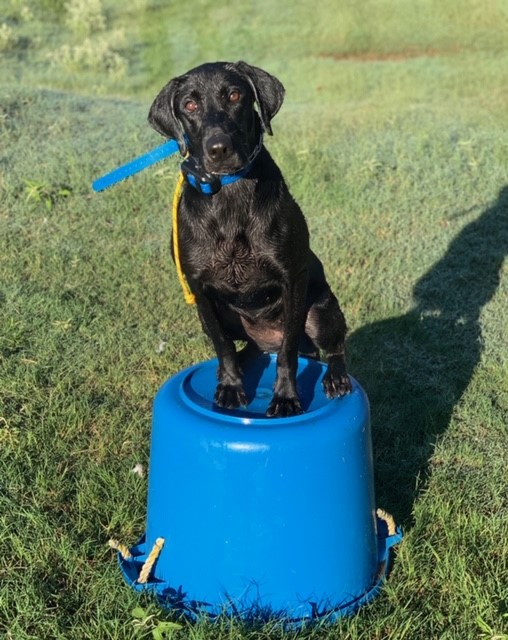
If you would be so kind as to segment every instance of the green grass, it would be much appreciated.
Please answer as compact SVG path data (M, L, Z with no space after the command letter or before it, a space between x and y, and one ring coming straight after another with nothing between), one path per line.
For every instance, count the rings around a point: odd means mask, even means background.
M0 43L0 414L0 635L11 640L145 639L164 633L175 640L206 638L292 640L298 635L271 624L254 628L224 622L163 627L173 616L125 587L107 542L112 535L132 544L144 529L146 481L130 472L136 463L148 464L152 396L163 380L183 367L212 355L194 313L183 301L169 255L169 204L178 168L177 161L166 162L103 194L91 194L91 180L161 142L145 123L149 104L159 87L172 76L209 59L244 59L277 74L287 88L286 102L273 124L275 136L267 142L306 214L316 249L348 318L350 370L365 388L371 400L377 503L394 514L406 532L383 595L356 616L326 628L303 629L299 638L364 640L508 638L508 267L508 116L506 110L508 78L507 5L504 1L394 0L363 2L220 2L170 3L142 0L128 4L103 2L106 30L89 34L96 57L91 63L83 35L69 28L63 1L0 0L0 23L11 29ZM55 55L63 46L78 48L75 61L62 66Z

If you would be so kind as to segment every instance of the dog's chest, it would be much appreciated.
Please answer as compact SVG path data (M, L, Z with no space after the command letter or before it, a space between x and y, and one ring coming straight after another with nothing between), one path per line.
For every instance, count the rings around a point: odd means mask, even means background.
M206 283L213 283L216 288L220 283L229 288L240 288L252 280L255 273L259 272L261 266L258 253L250 240L243 231L238 231L235 235L227 235L220 234L215 238L210 238L208 245L201 254L200 279Z
M272 218L255 206L252 194L246 189L252 185L241 185L224 193L219 192L213 201L197 202L195 207L189 201L187 210L190 214L182 217L182 244L186 277L199 281L205 290L215 297L231 304L251 304L252 293L280 278L280 271L277 258L278 250L270 231Z

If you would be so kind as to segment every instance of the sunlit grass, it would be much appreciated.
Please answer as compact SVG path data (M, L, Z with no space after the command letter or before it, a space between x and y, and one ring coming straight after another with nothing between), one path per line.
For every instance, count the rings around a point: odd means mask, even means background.
M305 4L199 2L179 5L138 0L125 8L115 2L103 2L104 27L84 36L69 27L63 2L23 3L3 1L0 16L16 37L2 53L0 97L0 628L9 640L152 638L157 629L176 639L293 638L298 634L271 624L254 629L228 622L162 627L171 617L148 598L139 599L123 582L106 540L112 535L133 544L144 529L146 481L131 472L137 463L148 465L152 397L162 382L181 368L212 355L194 312L184 304L169 255L169 204L178 168L177 159L169 160L102 194L91 193L91 180L158 144L161 138L146 125L146 112L156 90L171 77L204 60L242 58L276 73L287 87L286 102L273 124L275 137L266 141L307 217L314 246L348 317L350 367L371 399L377 503L393 513L407 531L383 595L357 616L327 628L303 629L299 637L388 640L505 638L507 633L508 586L508 366L507 285L508 215L507 55L503 26L507 15L504 2L386 2ZM83 46L84 37L104 37L123 29L123 44L109 40L108 47L126 62L123 76L101 67L54 65L47 56L63 47Z

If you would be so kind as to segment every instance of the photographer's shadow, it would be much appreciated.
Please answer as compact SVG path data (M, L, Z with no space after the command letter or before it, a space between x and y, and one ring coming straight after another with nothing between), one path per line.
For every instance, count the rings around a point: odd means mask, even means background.
M408 527L411 523L411 515L421 478L425 478L429 460L437 437L447 429L455 406L467 388L482 353L482 338L480 315L483 307L494 295L498 286L503 261L508 252L508 187L504 187L495 203L464 228L450 244L445 254L414 286L415 307L406 314L368 325L354 332L348 340L349 369L366 390L371 404L376 480L377 504L391 512L399 523Z

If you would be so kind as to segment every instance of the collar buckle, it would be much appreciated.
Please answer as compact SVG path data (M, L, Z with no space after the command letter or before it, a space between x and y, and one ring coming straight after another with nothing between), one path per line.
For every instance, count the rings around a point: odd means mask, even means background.
M195 158L190 156L181 164L181 169L187 181L197 190L207 195L212 195L218 192L222 186L222 183L219 175L213 175L206 172L199 166Z

